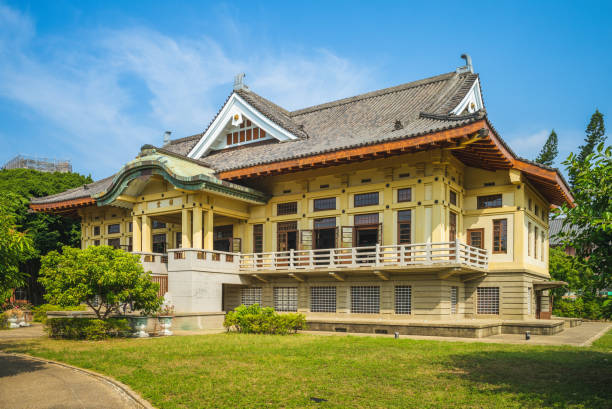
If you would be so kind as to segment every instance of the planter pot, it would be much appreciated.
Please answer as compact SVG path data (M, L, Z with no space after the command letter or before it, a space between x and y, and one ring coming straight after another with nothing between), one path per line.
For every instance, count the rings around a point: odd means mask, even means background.
M131 327L134 331L131 336L139 338L149 337L149 335L146 331L148 318L146 317L129 317Z
M160 335L163 336L168 336L173 335L172 331L170 331L170 329L172 325L172 316L159 316L158 319L161 328Z
M12 316L7 319L7 320L9 324L9 328L19 328L19 324L18 323L19 319L15 316Z

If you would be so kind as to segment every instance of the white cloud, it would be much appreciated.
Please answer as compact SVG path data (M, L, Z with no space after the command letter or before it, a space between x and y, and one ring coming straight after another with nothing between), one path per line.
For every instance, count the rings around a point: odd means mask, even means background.
M531 133L526 135L512 136L508 138L508 143L517 154L528 159L534 159L539 153L550 134L550 130L543 129L534 133Z
M218 104L229 94L233 75L241 71L247 72L247 83L254 90L291 110L355 94L371 86L372 73L327 50L315 50L308 54L281 54L253 48L252 54L233 56L218 42L206 36L197 39L173 38L145 27L133 27L117 30L95 29L80 35L78 39L55 39L50 50L45 48L45 39L36 35L34 26L30 18L0 4L0 58L4 59L0 67L0 96L18 102L60 129L64 136L58 143L70 148L84 165L82 171L92 171L95 176L105 176L118 168L137 153L138 147L144 143L160 144L164 129L172 130L175 138L202 131L219 108Z

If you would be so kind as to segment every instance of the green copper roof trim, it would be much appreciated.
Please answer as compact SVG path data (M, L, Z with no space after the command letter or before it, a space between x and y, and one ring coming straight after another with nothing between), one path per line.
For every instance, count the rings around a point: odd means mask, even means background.
M91 197L95 199L98 206L103 206L111 204L127 187L131 181L141 176L147 176L155 174L161 176L171 184L181 189L195 191L209 191L236 197L251 202L265 204L269 198L267 195L254 189L242 186L203 174L199 174L191 176L182 176L175 173L162 161L158 159L149 159L144 158L138 158L127 164L116 174L107 190Z

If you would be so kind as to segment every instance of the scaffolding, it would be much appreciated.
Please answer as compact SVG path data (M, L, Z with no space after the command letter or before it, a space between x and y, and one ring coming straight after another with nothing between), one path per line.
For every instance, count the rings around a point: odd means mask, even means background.
M58 172L65 173L72 172L72 167L69 160L42 158L23 155L19 155L5 163L2 169L17 169L19 168L32 169L44 172Z

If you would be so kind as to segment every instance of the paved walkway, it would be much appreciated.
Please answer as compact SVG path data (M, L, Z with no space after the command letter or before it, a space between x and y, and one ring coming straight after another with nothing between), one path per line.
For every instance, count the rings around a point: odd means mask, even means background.
M88 409L111 408L115 409L152 408L149 404L141 399L127 387L110 378L66 365L28 356L13 354L7 354L0 352L0 409L77 409ZM36 324L31 327L0 331L0 343L8 341L18 341L45 336L41 324Z
M542 335L532 335L529 341L525 340L524 334L503 334L480 338L443 337L408 335L400 335L401 339L433 340L459 342L473 342L534 345L559 345L582 346L589 346L597 339L603 335L612 328L612 323L596 322L583 322L582 325L572 328L567 328L559 334L546 336ZM370 334L348 333L341 333L321 331L301 331L301 332L315 335L356 336L392 337L395 335L389 334Z

